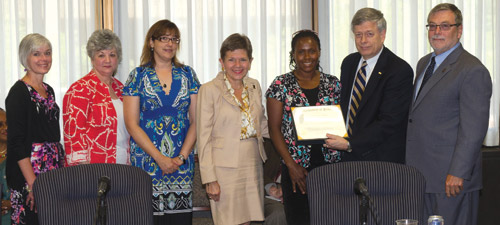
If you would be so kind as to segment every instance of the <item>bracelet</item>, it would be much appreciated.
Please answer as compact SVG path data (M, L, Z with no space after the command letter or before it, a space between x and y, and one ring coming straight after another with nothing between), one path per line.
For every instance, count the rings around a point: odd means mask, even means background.
M349 141L347 143L347 150L345 151L349 152L352 152L352 148Z
M28 186L27 184L25 188L28 193L29 193L33 191L29 188L29 184Z

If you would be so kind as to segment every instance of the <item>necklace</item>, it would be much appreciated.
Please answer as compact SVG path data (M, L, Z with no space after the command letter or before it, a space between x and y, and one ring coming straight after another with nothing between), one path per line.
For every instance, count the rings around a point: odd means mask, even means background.
M170 92L172 79L171 74L168 73L168 71L163 70L155 68L155 69L157 72L157 77L161 87L162 87L163 90L168 96L169 92ZM163 80L160 76L160 74L162 74L164 79Z
M1 150L0 151L0 158L2 158L2 159L6 157L7 153L7 149L6 148Z
M168 86L166 82L162 82L159 78L160 82L160 86L161 86L163 91L168 94L170 92L170 88L169 90Z

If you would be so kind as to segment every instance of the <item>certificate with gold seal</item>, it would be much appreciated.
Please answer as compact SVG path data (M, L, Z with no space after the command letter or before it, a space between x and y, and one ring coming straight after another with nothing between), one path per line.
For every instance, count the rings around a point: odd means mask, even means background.
M299 144L323 144L327 133L345 137L347 137L346 125L341 110L340 105L325 105L323 106L293 107L292 108L292 118L294 123L295 133Z

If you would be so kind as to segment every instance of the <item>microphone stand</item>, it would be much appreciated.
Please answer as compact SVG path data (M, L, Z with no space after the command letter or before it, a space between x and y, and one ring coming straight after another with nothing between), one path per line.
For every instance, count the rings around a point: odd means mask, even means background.
M368 197L364 195L360 195L362 196L359 196L360 200L359 211L359 219L360 225L367 225L367 221L369 205Z
M371 210L372 216L374 217L375 223L376 225L380 225L378 213L374 204L371 198L367 187L366 186L365 181L362 177L358 177L355 181L354 186L354 193L359 196L358 197L360 201L359 210L359 223L362 225L367 225L368 214L368 210ZM372 206L371 208L370 206L370 202Z
M94 218L93 225L98 225L96 224L102 225L106 225L107 213L107 207L106 194L101 194L103 195L99 195L97 201L96 214L95 212Z

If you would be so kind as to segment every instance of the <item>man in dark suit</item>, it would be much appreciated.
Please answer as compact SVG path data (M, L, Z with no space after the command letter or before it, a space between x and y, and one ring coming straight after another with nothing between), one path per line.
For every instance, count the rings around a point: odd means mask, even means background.
M342 156L342 161L386 161L404 163L405 157L405 140L408 111L411 100L413 81L413 71L409 64L397 56L383 45L386 33L386 22L381 11L371 8L364 8L357 11L352 20L351 26L358 52L348 55L343 61L341 67L341 82L342 86L341 97L341 107L349 137L347 140L338 136L328 134L325 146L334 149L347 150Z
M426 179L425 209L424 216L435 215L442 215L446 224L463 225L475 225L477 221L479 191L482 187L481 148L488 127L490 100L492 89L491 79L488 71L480 61L464 49L459 41L463 30L461 11L453 4L444 3L436 6L430 11L427 19L428 37L430 44L434 51L420 59L417 65L417 75L413 97L408 120L406 163L417 168L422 172Z

